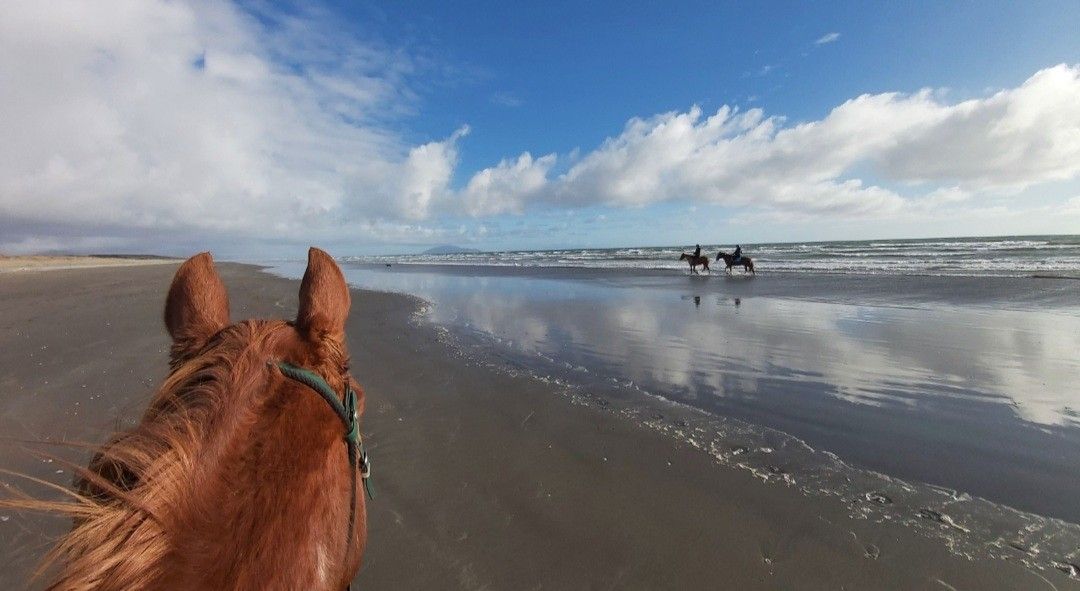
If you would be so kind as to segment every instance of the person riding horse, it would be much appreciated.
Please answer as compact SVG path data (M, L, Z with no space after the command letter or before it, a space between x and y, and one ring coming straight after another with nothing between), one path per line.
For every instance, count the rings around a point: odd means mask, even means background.
M733 266L737 265L742 266L745 272L755 274L754 264L751 258L742 254L741 246L737 245L733 254L728 254L723 251L719 251L716 258L718 262L722 260L725 262L727 272L730 273Z
M708 264L709 260L707 256L705 257L701 256L701 248L700 244L697 244L693 254L683 252L678 260L686 260L690 266L690 270L692 274L697 274L696 266L703 266L705 270L711 271Z

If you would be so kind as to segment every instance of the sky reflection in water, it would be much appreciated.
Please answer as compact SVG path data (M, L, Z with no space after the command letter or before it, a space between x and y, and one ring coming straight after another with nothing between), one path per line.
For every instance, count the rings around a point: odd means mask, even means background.
M563 371L581 381L600 380L626 382L663 397L784 431L856 464L896 476L954 488L1030 511L1080 523L1080 393L1080 316L1065 314L932 304L916 307L891 307L825 303L773 297L732 297L724 278L695 282L675 277L686 289L661 289L633 278L542 279L516 276L475 276L394 268L345 268L349 281L359 287L415 294L434 303L430 318L463 334L486 339L495 350L543 371Z

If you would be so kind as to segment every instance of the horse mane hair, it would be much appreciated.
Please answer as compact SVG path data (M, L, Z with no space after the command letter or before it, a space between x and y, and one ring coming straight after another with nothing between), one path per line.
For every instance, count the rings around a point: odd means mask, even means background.
M173 359L172 370L152 400L139 425L118 434L98 449L87 468L73 467L77 474L73 490L32 477L23 477L67 494L68 500L44 501L16 492L16 498L0 500L2 507L67 515L74 519L73 528L59 539L37 567L33 577L39 578L55 564L62 565L48 589L71 591L98 589L147 589L160 587L164 563L175 550L176 536L196 520L205 519L207 503L214 501L199 493L212 487L213 469L230 450L229 442L255 426L261 406L253 399L257 386L268 381L267 352L273 350L285 321L248 320L223 329L201 350L186 358Z

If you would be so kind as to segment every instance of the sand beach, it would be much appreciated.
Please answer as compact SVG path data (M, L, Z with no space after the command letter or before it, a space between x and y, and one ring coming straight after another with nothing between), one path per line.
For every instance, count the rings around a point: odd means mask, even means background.
M61 270L79 268L89 268L172 263L178 262L174 259L152 256L98 255L89 256L83 255L38 255L10 256L0 255L0 273Z
M0 589L83 591L649 590L1080 591L1080 34L1080 2L606 2L574 3L174 0L76 2L0 0Z
M366 389L368 404L362 427L374 461L375 500L369 504L369 543L355 589L1080 589L1080 581L1054 565L1077 557L1053 554L1060 546L1010 547L1007 540L967 544L964 532L976 529L937 514L889 499L909 520L873 512L878 497L815 494L729 462L679 436L701 422L701 412L679 404L647 410L635 399L590 393L519 369L512 361L464 348L422 313L426 302L405 295L355 290L348 330L354 374ZM68 441L97 443L135 419L167 371L168 340L160 316L174 264L0 275L0 347L4 352L0 368L0 466L62 484L70 483L70 470L34 453L44 451L84 463L84 453L42 443ZM70 526L64 520L4 512L0 527L0 588L21 588L50 539ZM298 283L244 264L218 265L231 296L233 317L293 317ZM728 451L762 455L762 448L740 450L735 439ZM1063 536L1075 535L1075 527L1058 522Z

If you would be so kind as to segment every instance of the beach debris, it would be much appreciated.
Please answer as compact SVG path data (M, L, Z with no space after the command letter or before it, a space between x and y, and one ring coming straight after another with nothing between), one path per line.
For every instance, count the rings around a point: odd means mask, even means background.
M731 447L731 455L734 456L743 455L741 454L749 453L749 449L747 447L739 445Z
M970 530L956 523L949 515L927 508L924 508L919 510L918 514L921 518L937 522L941 524L965 533L969 533Z
M688 427L688 422L680 419L676 421L676 425L679 427L684 427L682 428Z
M879 491L866 492L864 496L867 501L881 505L889 505L893 503L892 499L884 493Z
M880 554L880 549L876 545L872 544L867 544L864 548L864 557L870 559L875 559L879 558Z
M1054 562L1054 567L1071 578L1080 578L1080 566L1070 562Z
M0 522L6 522L10 520L10 517L6 515L0 515Z

